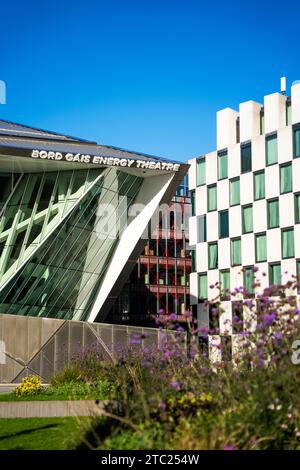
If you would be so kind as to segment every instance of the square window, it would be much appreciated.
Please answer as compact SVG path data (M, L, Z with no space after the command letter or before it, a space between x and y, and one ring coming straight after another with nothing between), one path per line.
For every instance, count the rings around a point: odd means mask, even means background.
M279 285L281 284L281 266L280 262L276 263L273 263L269 265L269 284L270 286Z
M198 243L202 242L206 242L206 215L202 215L202 216L197 217L198 235L197 239Z
M231 239L231 265L233 266L237 266L242 264L241 249L241 238Z
M267 248L266 239L266 235L265 233L263 234L257 234L255 237L255 248L256 258L256 262L263 262L267 260Z
M200 273L198 276L198 296L199 300L203 300L207 299L208 295L207 276L207 274L205 273Z
M297 124L297 125L293 127L293 154L294 158L296 158L300 157L300 124Z
M201 186L205 184L206 180L205 163L205 157L201 157L203 158L197 159L196 164L196 182L197 186Z
M295 256L294 241L294 231L293 227L288 229L283 229L282 232L282 259L291 258Z

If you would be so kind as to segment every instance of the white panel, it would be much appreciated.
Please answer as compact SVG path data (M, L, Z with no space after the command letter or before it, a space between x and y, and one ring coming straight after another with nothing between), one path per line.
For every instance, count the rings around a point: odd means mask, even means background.
M300 122L300 83L297 83L291 87L291 96L292 116L292 124L295 124Z
M292 281L294 279L291 277L296 275L296 260L294 259L285 259L281 262L282 282L284 284L288 282L288 281Z
M236 121L239 114L238 112L230 108L226 108L217 112L217 148L218 150L233 146L236 142Z
M278 130L277 134L278 138L278 162L280 163L284 163L292 160L293 158L292 132L292 128L293 127L289 126Z
M216 285L216 283L219 283L219 272L216 268L215 270L209 270L208 273L208 279L207 277L208 283L208 300L211 301L215 300L219 298L219 288L217 287L211 287Z
M223 179L225 180L218 181L217 190L217 203L218 211L226 209L229 207L229 180L227 179Z
M281 128L286 126L286 97L279 93L274 93L264 97L264 112L265 130L265 134L276 131Z
M229 210L229 231L230 237L236 237L241 236L242 231L241 212L241 206L237 205L239 206L230 207Z
M240 179L240 190L241 196L240 201L241 205L248 204L253 202L253 177L252 172L247 172L249 173L241 174Z
M246 101L248 102L241 103L239 107L240 123L240 141L243 142L250 140L254 137L258 136L260 133L260 113L262 105L256 102L252 101Z
M235 290L233 289L238 289L243 286L243 275L242 266L236 266L232 268L231 269L230 279L231 285L231 291ZM234 300L242 300L243 296L239 293L234 296Z
M280 195L279 202L280 224L281 227L288 227L294 225L294 197L293 193L290 193L286 194Z
M205 241L201 243L197 243L196 248L196 268L197 272L204 272L208 270L208 245Z
M196 188L196 160L195 158L193 159L188 161L188 162L190 165L190 167L188 173L189 189L192 190Z
M198 187L197 186L195 194L196 202L196 206L195 211L196 215L201 215L206 214L207 210L207 188L205 185Z
M277 165L271 165L271 166L265 168L265 179L266 199L272 198L274 197L278 197L279 193L280 193L279 186L279 166Z
M215 211L213 212L207 213L207 240L208 242L212 241L216 241L218 238L218 213L219 212Z
M195 216L189 218L189 242L192 246L196 245L197 241L197 217Z
M232 334L232 319L231 306L231 302L229 301L223 301L222 304L222 311L220 314L219 324L220 326L220 334Z
M194 305L198 303L198 274L194 272L190 274L190 301L191 305Z
M240 159L240 144L237 144L232 147L228 149L228 177L231 178L239 176L241 172Z
M256 268L257 266L258 270L255 274L256 281L260 283L260 287L257 287L255 290L256 295L264 293L263 292L263 290L269 287L268 276L268 265L267 261L262 263L256 263Z
M268 261L271 262L275 262L280 261L281 257L281 232L279 228L275 228L267 231L267 241L268 257Z
M218 243L218 256L219 266L218 264L219 269L226 269L230 267L230 239L228 238L223 238L225 239L220 239Z
M253 229L255 233L264 232L267 228L267 217L266 200L264 199L262 200L254 201L253 204Z
M222 360L221 343L221 339L220 335L209 335L209 359L212 364L217 364L221 362Z
M264 169L265 165L265 137L263 134L262 136L258 136L252 139L252 168L253 172Z
M217 152L212 152L208 154L206 154L206 183L207 185L214 184L217 180Z
M299 192L300 190L300 158L296 158L292 160L293 176L293 191L295 192Z
M294 231L295 247L295 258L300 259L300 224L296 224L294 227Z
M255 254L254 239L254 235L255 234L251 233L250 234L246 234L242 236L241 244L242 246L242 263L244 266L251 265L255 264Z

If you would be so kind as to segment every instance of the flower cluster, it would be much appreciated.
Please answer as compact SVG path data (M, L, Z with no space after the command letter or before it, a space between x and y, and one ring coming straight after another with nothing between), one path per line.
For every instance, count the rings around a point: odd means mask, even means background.
M20 397L28 395L32 395L42 390L42 385L40 377L39 377L35 375L30 375L29 377L23 378L21 384L16 387L15 392L16 397Z

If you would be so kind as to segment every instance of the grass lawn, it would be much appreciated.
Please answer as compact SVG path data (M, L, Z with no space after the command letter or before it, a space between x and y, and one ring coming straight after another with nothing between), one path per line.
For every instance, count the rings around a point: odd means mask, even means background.
M79 430L84 422L85 418L80 418L80 423L78 419L70 417L71 418L34 418L12 419L0 419L0 450L61 450L74 447L76 436L79 432Z

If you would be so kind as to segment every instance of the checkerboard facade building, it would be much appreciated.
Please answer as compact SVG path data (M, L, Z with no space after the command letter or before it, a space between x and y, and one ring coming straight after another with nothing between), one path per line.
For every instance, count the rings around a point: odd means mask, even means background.
M193 215L190 219L190 243L193 248L193 271L190 276L191 303L200 327L209 327L211 321L209 308L204 299L211 301L219 295L219 289L209 287L219 282L219 288L232 290L241 286L251 291L253 265L259 268L257 275L262 287L253 290L253 297L269 285L283 283L295 275L300 275L300 82L291 87L291 97L281 93L275 93L265 96L263 104L252 101L241 103L238 111L228 108L217 112L217 150L189 161L189 187L192 197ZM222 302L222 312L218 318L220 333L219 338L208 338L209 350L213 353L212 346L223 339L230 340L233 348L239 337L231 324L232 315L238 313L245 320L247 313L245 306L242 312L234 312L240 308L232 296Z

